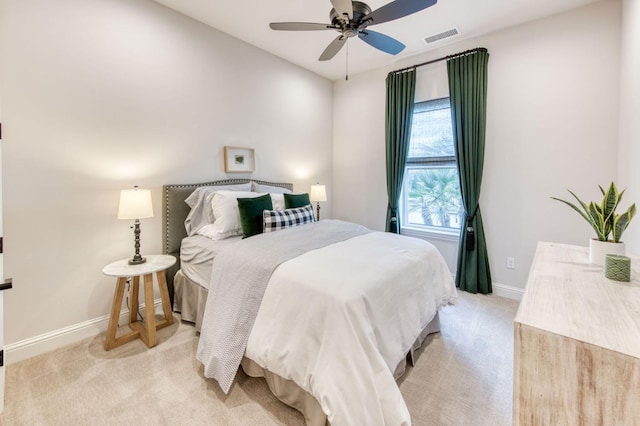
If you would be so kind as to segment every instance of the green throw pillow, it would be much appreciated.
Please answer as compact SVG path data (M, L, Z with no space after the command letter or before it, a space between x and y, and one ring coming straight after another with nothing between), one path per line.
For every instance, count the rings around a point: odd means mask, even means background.
M308 193L296 194L292 194L284 193L285 207L286 209L303 207L310 204L309 195Z
M263 232L263 210L273 210L271 196L268 194L265 195L253 198L238 198L237 200L243 233L243 239Z

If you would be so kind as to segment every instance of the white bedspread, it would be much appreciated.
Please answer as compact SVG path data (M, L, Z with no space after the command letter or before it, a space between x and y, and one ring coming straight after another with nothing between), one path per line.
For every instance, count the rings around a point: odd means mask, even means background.
M441 307L454 302L457 294L451 275L441 255L433 245L422 240L386 233L375 232L363 235L303 254L282 264L274 271L266 291L246 348L246 356L270 371L295 382L318 400L332 425L410 425L410 416L393 375L393 370L406 354L421 331Z
M281 264L309 251L327 246L371 231L362 226L337 220L327 220L254 236L231 245L214 258L209 289L196 356L203 363L205 376L216 379L224 392L228 393L235 377L242 358L265 291L274 270Z

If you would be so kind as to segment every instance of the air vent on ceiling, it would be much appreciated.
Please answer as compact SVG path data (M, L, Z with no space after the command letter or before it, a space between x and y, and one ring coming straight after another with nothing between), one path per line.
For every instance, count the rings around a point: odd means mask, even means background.
M435 43L435 42L448 38L459 35L460 33L458 29L457 28L453 28L430 36L424 39L427 44Z

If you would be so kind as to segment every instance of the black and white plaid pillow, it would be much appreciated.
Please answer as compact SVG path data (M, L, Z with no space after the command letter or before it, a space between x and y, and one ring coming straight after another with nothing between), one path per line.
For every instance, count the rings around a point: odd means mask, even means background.
M302 207L286 209L284 211L268 210L263 210L263 230L265 233L279 230L294 226L310 223L315 221L312 204Z

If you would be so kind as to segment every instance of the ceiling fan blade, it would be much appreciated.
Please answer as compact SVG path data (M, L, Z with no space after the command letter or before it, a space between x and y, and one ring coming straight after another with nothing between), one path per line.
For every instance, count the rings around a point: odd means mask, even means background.
M359 34L359 38L365 42L373 47L382 51L390 54L395 55L399 53L405 48L404 44L391 37L378 32L367 29Z
M330 0L334 8L339 15L340 16L348 15L348 18L351 19L353 18L353 6L351 0Z
M340 35L330 43L319 58L319 61L326 61L332 59L341 49L344 45L347 39L347 37Z
M366 17L367 21L370 21L368 25L378 24L394 20L402 17L407 16L432 6L437 3L437 0L396 0L373 11Z
M280 22L276 23L270 23L270 27L272 30L293 31L313 31L320 30L335 29L334 25L328 24L315 23L295 22Z

